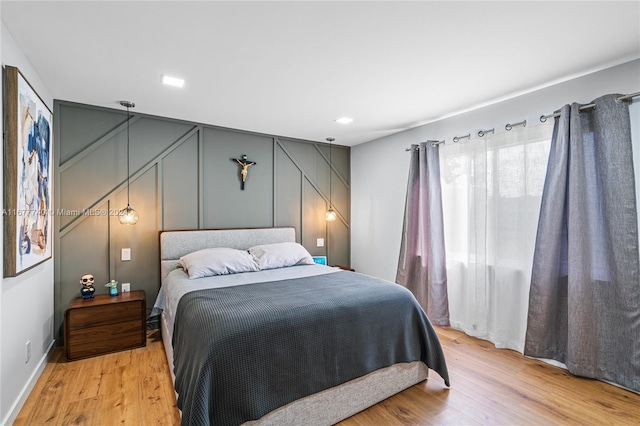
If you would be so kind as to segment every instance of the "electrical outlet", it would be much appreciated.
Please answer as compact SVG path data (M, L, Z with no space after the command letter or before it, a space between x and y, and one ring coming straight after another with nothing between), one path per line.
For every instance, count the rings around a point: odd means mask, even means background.
M317 238L317 247L324 247L325 243L324 238Z
M31 341L27 341L25 345L25 351L26 349L25 356L25 363L27 363L30 361L31 355Z
M122 249L121 250L121 261L130 261L131 259L131 249L129 248L124 248Z
M122 283L121 288L121 293L130 292L130 283Z

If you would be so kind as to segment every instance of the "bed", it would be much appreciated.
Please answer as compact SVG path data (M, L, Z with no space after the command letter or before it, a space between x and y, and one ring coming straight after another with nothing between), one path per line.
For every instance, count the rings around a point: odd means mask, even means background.
M160 233L161 287L153 311L159 315L164 347L174 383L183 425L231 424L262 425L333 424L426 379L431 367L449 385L448 373L439 340L428 319L409 291L399 285L352 272L315 264L307 259L308 253L295 240L295 228L165 231ZM208 250L245 256L249 252L258 265L256 270L197 278L197 268L187 260ZM306 253L298 263L291 253L300 249Z

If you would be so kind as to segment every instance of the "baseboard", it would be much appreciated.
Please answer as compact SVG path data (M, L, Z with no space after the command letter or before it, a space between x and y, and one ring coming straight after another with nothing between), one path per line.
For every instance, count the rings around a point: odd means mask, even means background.
M38 365L21 391L18 399L14 402L5 418L0 423L0 425L9 425L13 424L25 402L45 368L49 360L53 355L55 348L55 340L53 340L47 349L44 355L41 359Z

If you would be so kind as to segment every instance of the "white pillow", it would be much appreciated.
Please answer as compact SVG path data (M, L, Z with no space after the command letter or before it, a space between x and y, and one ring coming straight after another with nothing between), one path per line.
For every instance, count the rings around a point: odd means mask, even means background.
M259 271L259 267L253 256L246 251L228 248L210 248L193 252L180 258L179 263L188 274L190 279L205 277L210 276Z
M279 243L262 245L252 247L248 250L255 258L261 270L272 269L293 266L297 265L314 264L313 258L303 246L294 242Z

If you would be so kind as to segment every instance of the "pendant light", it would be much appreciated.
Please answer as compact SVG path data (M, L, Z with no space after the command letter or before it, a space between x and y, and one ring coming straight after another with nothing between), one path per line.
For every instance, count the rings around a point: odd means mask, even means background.
M331 199L332 199L332 142L336 139L332 138L325 138L329 143L330 152L329 171L330 179L329 202L329 208L325 215L327 221L332 222L337 219L337 213L334 211Z
M129 108L135 107L135 103L128 101L120 101L121 105L127 108L127 207L119 211L119 220L121 224L126 225L135 225L139 218L138 213L131 207L129 203L130 187L130 148L129 127L130 123Z

